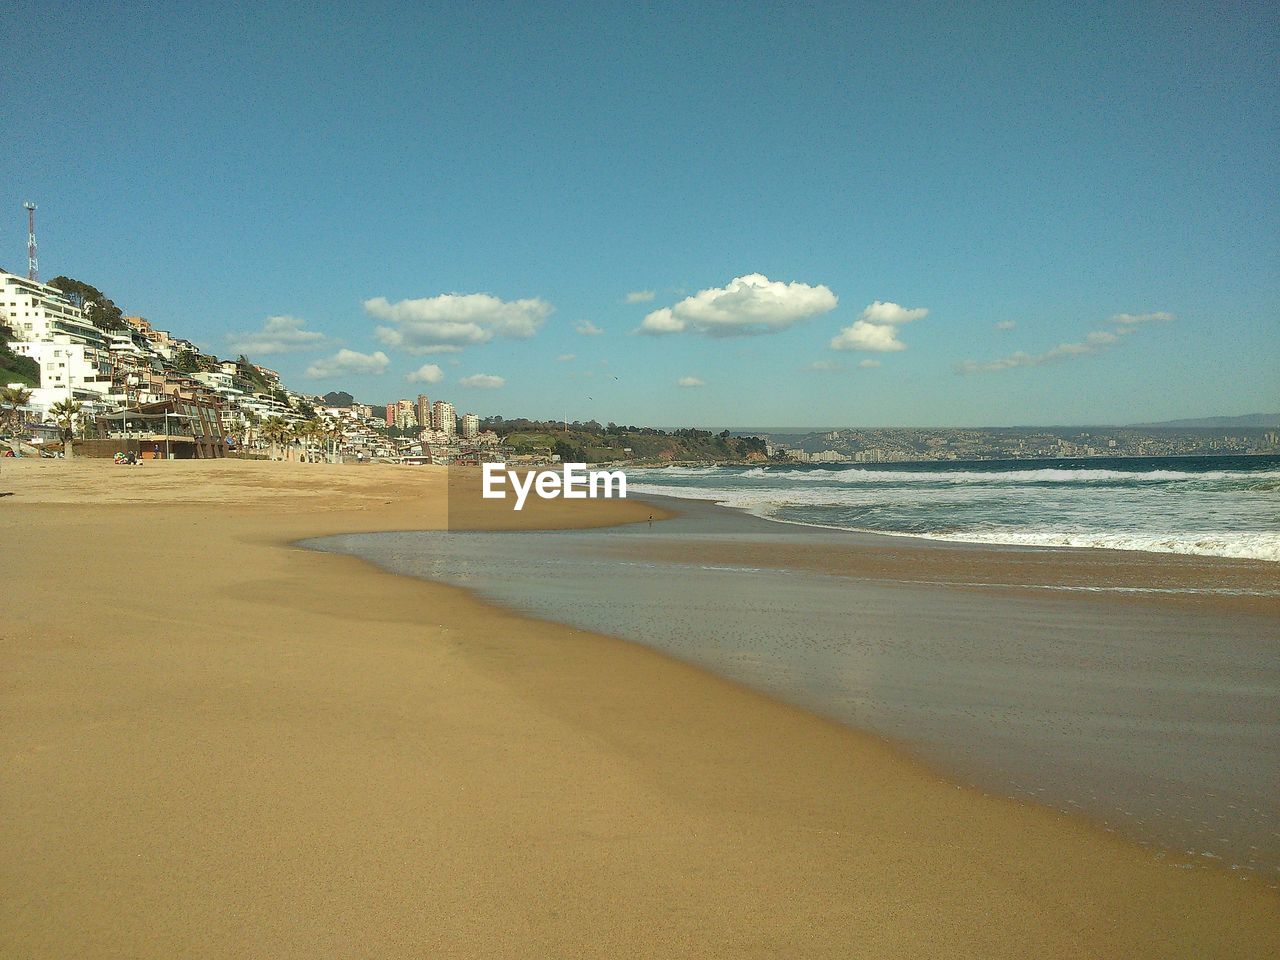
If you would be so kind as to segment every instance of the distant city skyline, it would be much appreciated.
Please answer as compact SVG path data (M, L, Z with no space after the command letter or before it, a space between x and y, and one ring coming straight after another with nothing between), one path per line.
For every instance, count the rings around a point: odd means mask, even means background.
M42 280L63 274L97 285L121 307L225 357L244 352L304 393L344 390L375 405L427 392L484 415L661 425L942 427L1130 423L1273 412L1280 406L1277 156L1277 10L1193 6L1110 9L1046 3L1024 10L875 5L593 6L587 11L384 3L324 12L271 3L231 16L215 5L163 10L120 3L74 7L17 2L13 38L24 52L22 79L0 93L9 116L28 118L0 161L0 267L26 275L26 200L36 202Z

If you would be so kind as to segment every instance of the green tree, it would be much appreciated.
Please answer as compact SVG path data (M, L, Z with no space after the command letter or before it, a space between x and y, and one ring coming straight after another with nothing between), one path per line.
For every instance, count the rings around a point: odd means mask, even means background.
M194 350L186 349L182 349L177 355L174 360L174 364L175 368L184 373L194 373L200 370L199 356Z
M123 312L113 301L108 298L97 288L87 283L64 276L59 276L50 281L50 285L60 290L84 312L85 318L100 329L107 331L123 329L126 325L123 320Z
M559 456L562 462L571 463L577 463L586 462L587 458L585 449L581 446L575 446L568 443L563 440L556 440L552 448L554 453Z

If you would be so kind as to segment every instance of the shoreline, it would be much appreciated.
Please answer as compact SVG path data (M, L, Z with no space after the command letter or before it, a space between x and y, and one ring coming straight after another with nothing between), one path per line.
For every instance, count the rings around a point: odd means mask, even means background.
M794 551L775 553L749 549L743 557L755 565L780 569L797 568L867 579L883 577L894 582L907 582L905 570L924 562L926 582L961 587L1060 590L1139 600L1155 595L1163 602L1222 605L1228 609L1280 615L1280 590L1275 589L1276 562L1262 559L1082 546L996 543L935 539L910 533L894 534L775 519L705 498L680 498L643 492L637 495L661 509L678 511L682 502L705 510L722 510L774 528L779 548L785 548L789 531L809 531L822 535L830 554L820 558ZM702 557L721 560L724 553L693 544L655 558ZM1160 587L1172 578L1174 585L1167 594ZM980 579L959 579L976 574Z
M451 585L507 612L631 642L882 741L947 780L990 795L1032 802L1191 865L1235 871L1276 890L1280 860L1265 782L1267 746L1242 732L1269 719L1252 688L1265 680L1266 644L1276 640L1280 596L1224 596L1187 586L1188 594L1104 592L1145 589L998 582L1037 551L1010 546L998 555L926 541L904 566L880 563L886 537L774 523L709 501L683 500L684 513L658 528L551 531L511 539L482 533L353 535L309 540L308 548L361 558L388 572ZM1075 575L1109 578L1125 574L1075 550ZM1050 549L1032 578L1060 578L1065 568ZM1186 567L1197 575L1234 563L1207 557ZM1122 685L1152 704L1138 709L1111 691ZM660 602L677 635L644 612ZM680 509L681 501L641 495L660 509ZM1177 723L1178 756L1168 756L1169 723ZM554 570L532 575L541 555L555 556ZM1144 756L1129 757L1109 739L1121 733L1124 752L1145 744ZM1107 678L1092 681L1080 672L1089 662ZM932 679L925 691L912 676L923 667ZM1205 720L1236 725L1229 739ZM1201 676L1216 677L1212 696L1198 682ZM938 729L940 710L953 713L945 731ZM754 611L742 620L731 612L745 603ZM971 582L951 580L958 563ZM1146 667L1148 655L1172 665ZM799 635L788 626L807 617ZM714 595L714 609L696 598ZM1076 698L1093 706L1080 714ZM1242 644L1241 634L1263 638ZM1231 824L1213 823L1220 812Z
M344 532L418 528L441 513L385 499L399 483L426 490L431 480L388 467L385 490L360 468L219 468L226 482L204 502L188 482L159 502L152 472L83 467L84 490L47 489L43 506L5 497L0 524L32 563L14 574L15 590L34 589L55 562L81 587L54 619L23 609L4 639L16 671L5 699L7 752L22 762L2 793L5 809L25 811L4 828L6 906L0 937L15 953L105 955L126 943L134 956L164 956L197 942L216 955L303 955L341 946L395 956L434 949L498 956L525 948L582 956L616 954L626 943L653 955L770 953L912 955L1244 955L1278 946L1273 897L1225 875L1177 872L1132 845L1007 800L969 795L878 740L629 643L495 610L456 589L385 573L363 562L290 547L296 540ZM153 557L135 561L155 575L198 561L209 581L195 583L200 612L157 611L111 582L116 540L140 524ZM329 508L301 517L276 508L322 504ZM591 519L610 524L627 514L610 508ZM114 485L86 504L102 477ZM409 904L435 905L425 922ZM0 488L17 486L6 465Z

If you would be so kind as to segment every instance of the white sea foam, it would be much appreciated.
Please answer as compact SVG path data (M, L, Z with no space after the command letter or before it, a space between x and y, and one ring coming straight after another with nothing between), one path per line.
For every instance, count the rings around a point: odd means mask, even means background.
M1235 533L1202 533L1146 534L1127 532L1075 532L1019 530L999 530L918 534L924 538L957 542L1056 547L1074 547L1223 557L1272 561L1280 561L1280 534L1239 532Z
M854 467L842 469L816 469L804 470L756 467L739 472L718 468L669 468L633 472L646 477L659 477L665 474L675 478L719 475L723 477L774 480L820 485L836 483L1026 484L1077 484L1203 482L1232 482L1252 486L1280 482L1280 470L1195 472L1166 470L1136 471L1050 468L1026 470L975 471L907 470L882 470Z
M633 472L633 490L674 497L708 500L775 521L880 534L960 542L1047 547L1077 547L1280 561L1280 470L1187 472L1183 471L1039 470L989 472L908 472L873 470L739 470L710 468L699 472L668 470Z

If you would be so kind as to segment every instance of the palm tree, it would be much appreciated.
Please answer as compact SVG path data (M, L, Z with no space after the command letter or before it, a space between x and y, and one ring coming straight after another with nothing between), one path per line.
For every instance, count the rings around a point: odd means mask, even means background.
M280 448L288 439L290 435L290 429L283 419L277 416L272 416L262 423L259 434L271 444L271 459L281 459Z
M340 420L334 420L329 425L327 431L328 440L332 443L332 451L335 456L339 453L341 445L345 437L345 430L344 426Z
M22 420L21 409L31 400L32 392L22 387L5 387L0 389L0 431L11 432L20 427ZM10 445L14 452L18 453L17 438L11 438Z
M321 417L317 417L304 423L306 434L306 442L311 453L311 462L322 462L322 455L326 450L329 437L329 427Z
M301 446L300 457L300 462L308 462L309 458L309 448L308 446L312 430L310 421L300 421L293 424L290 434L291 438Z
M82 406L79 402L67 398L53 405L50 409L50 413L59 427L62 434L64 457L68 459L73 458L73 440L80 421Z
M253 449L260 434L258 427L261 421L260 417L251 410L244 410L242 416L243 421L242 438L242 450L247 452Z

